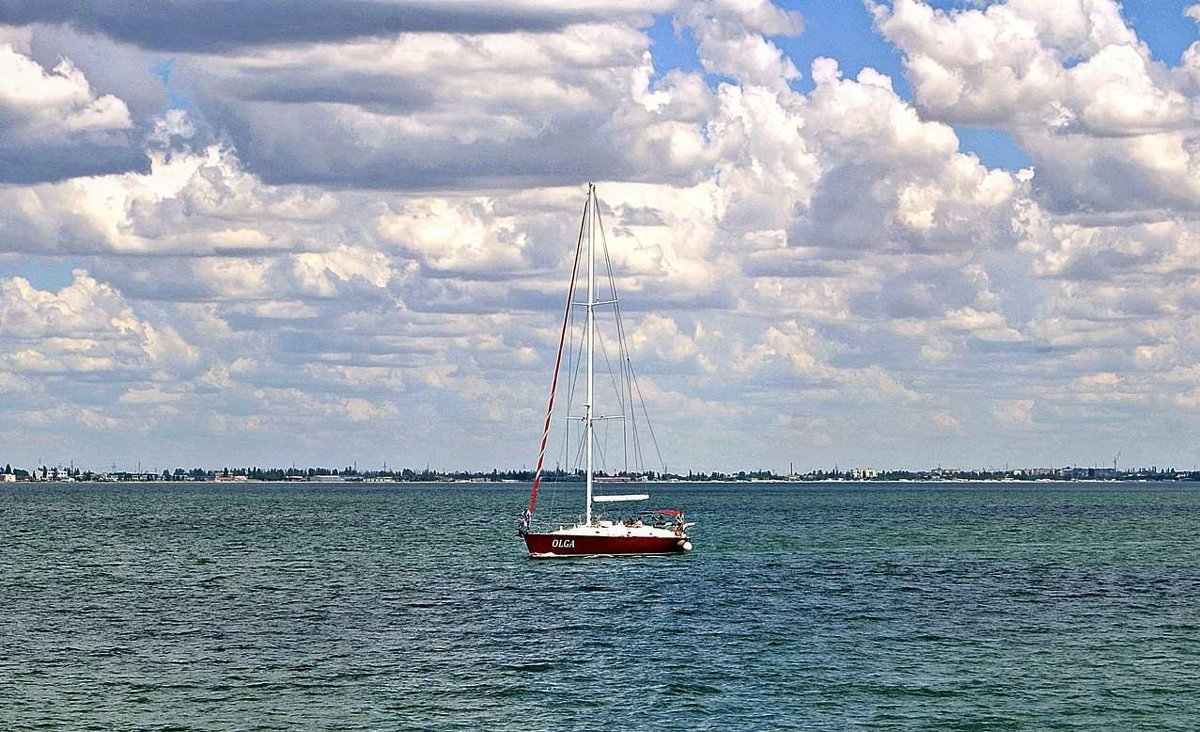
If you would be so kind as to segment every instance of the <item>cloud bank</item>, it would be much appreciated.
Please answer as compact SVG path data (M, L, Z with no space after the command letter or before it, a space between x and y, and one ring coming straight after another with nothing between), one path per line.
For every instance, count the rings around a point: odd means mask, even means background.
M17 461L132 462L154 454L173 464L263 463L518 466L532 461L585 182L598 181L635 358L671 469L809 466L1103 462L1120 449L1134 462L1179 459L1195 441L1189 417L1199 404L1197 232L1200 46L1163 62L1111 0L1050 5L1018 0L947 10L916 0L866 3L876 33L894 47L905 78L787 49L808 30L803 9L759 1L547 4L295 3L152 3L141 12L115 3L0 3L0 331L0 385L9 415L0 433ZM969 129L1005 135L1033 162L1027 169L991 168L963 142Z

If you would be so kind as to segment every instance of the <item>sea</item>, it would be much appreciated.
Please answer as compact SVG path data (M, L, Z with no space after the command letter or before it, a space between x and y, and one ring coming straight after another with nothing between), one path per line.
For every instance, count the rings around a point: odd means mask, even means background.
M0 485L0 730L773 730L777 729L1160 730L1200 728L1200 487L1188 483L998 484L650 484L653 506L684 508L693 527L694 551L674 557L529 560L515 531L528 486L484 484L311 485L158 483Z

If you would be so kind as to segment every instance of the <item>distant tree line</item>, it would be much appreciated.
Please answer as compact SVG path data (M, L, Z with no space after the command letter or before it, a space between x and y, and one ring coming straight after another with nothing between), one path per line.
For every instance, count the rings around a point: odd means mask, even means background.
M1027 480L1045 480L1200 481L1200 471L1178 471L1172 467L1153 467L1125 469L1086 467L995 469L878 470L818 469L799 474L782 474L766 469L730 472L717 471L703 472L690 470L686 473L647 471L639 473L598 473L598 477L699 482L761 481L852 481L856 482L966 480L978 481ZM157 481L200 481L226 479L240 479L260 481L303 481L324 477L338 477L352 481L377 479L401 482L473 481L480 482L530 482L535 472L526 468L483 471L402 468L398 470L358 470L354 465L337 468L319 467L299 468L259 467L185 468L163 469L161 473L120 471L102 473L76 468L50 468L44 465L29 472L6 463L2 471L18 480L42 479ZM571 482L584 480L583 470L543 470L542 479L547 482Z

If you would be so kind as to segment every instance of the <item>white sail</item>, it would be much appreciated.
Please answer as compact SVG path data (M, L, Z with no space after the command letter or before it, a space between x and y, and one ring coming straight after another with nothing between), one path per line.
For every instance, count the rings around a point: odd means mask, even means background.
M616 494L612 495L597 495L593 497L593 502L613 502L640 501L649 499L649 494Z

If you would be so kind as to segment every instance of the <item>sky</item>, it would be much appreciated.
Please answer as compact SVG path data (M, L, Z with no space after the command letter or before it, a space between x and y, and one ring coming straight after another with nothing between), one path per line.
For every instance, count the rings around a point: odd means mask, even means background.
M599 187L633 361L665 462L671 471L1103 465L1191 466L1200 460L1200 4L1134 0L865 0L582 0L570 4L532 0L326 0L146 2L0 0L0 460L19 466L71 464L103 468L275 465L499 469L533 467L586 184Z

